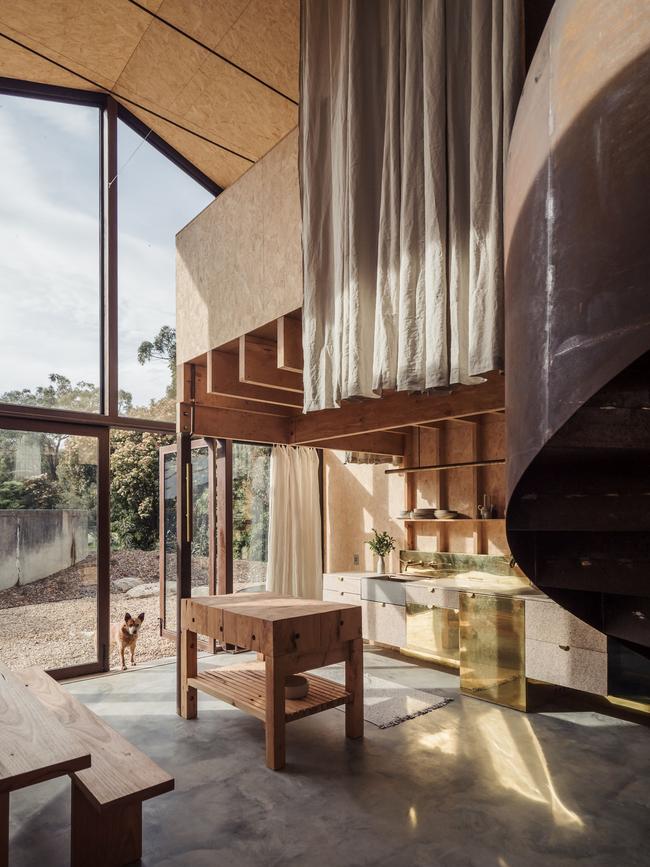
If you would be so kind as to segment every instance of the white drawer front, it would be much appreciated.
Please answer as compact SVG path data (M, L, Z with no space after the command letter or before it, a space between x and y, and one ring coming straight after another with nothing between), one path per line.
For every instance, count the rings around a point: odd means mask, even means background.
M323 595L323 601L360 605L360 595L337 590L324 590Z
M526 638L546 642L597 651L604 653L607 651L607 636L585 623L552 601L527 600L525 607L525 620Z
M525 643L526 649L526 677L600 695L607 695L607 654L601 652L574 647L561 646L547 642L534 640L527 638Z
M423 605L434 605L441 608L459 609L459 592L450 588L422 587L407 585L405 590L407 603L413 603Z
M405 583L383 579L365 578L361 582L361 598L369 601L390 603L396 605L405 606Z
M324 574L323 579L323 586L325 590L337 590L360 595L361 583L361 578L352 576L341 576L334 573L332 574Z
M397 647L406 646L406 608L402 606L385 603L362 600L363 637L370 640Z

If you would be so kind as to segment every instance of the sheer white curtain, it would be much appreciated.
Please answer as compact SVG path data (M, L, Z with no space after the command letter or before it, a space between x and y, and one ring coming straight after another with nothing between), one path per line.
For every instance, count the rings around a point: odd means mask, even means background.
M503 252L502 207L503 170L514 112L523 75L522 0L302 0L300 150L303 227L305 411L334 407L347 398L380 394L384 389L416 391L474 381L475 376L503 366Z
M267 585L268 591L305 598L322 598L322 551L318 453L314 448L274 446L271 455L270 478L270 504Z

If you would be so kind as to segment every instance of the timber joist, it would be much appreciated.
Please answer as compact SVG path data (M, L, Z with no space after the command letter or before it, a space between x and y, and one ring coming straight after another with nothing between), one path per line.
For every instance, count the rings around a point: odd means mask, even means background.
M407 435L410 426L433 424L440 421L502 411L504 404L504 378L497 373L488 374L484 383L472 386L459 386L430 394L385 393L382 397L347 401L339 408L303 414L302 369L302 324L300 310L286 315L184 364L179 395L179 429L200 436L279 444L302 444L316 447L401 456L407 453Z

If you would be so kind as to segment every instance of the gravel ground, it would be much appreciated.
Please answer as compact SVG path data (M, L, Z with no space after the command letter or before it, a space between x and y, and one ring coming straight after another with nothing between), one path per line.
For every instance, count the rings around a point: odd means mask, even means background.
M93 553L81 563L39 581L0 592L0 659L11 668L20 668L32 665L49 668L74 665L95 660L96 586L96 558ZM174 653L174 642L159 636L159 595L131 599L113 584L117 579L134 576L144 583L158 582L158 551L117 551L111 555L111 622L121 622L126 611L135 616L144 611L146 617L138 639L136 661L142 662L168 657ZM234 579L236 592L246 585L264 582L266 569L265 564L250 562L235 562ZM193 558L192 587L208 586L207 558ZM111 647L111 668L120 668L118 651ZM167 612L175 614L175 594L167 595ZM172 575L176 564L170 562L167 568ZM174 628L174 616L168 618L170 628Z

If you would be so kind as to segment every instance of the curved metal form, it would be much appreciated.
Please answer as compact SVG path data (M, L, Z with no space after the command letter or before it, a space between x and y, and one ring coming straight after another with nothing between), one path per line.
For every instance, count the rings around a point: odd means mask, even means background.
M532 581L568 610L648 657L650 651L650 111L650 4L636 0L557 0L529 71L513 129L506 184L506 389L508 448L507 536L513 555Z

